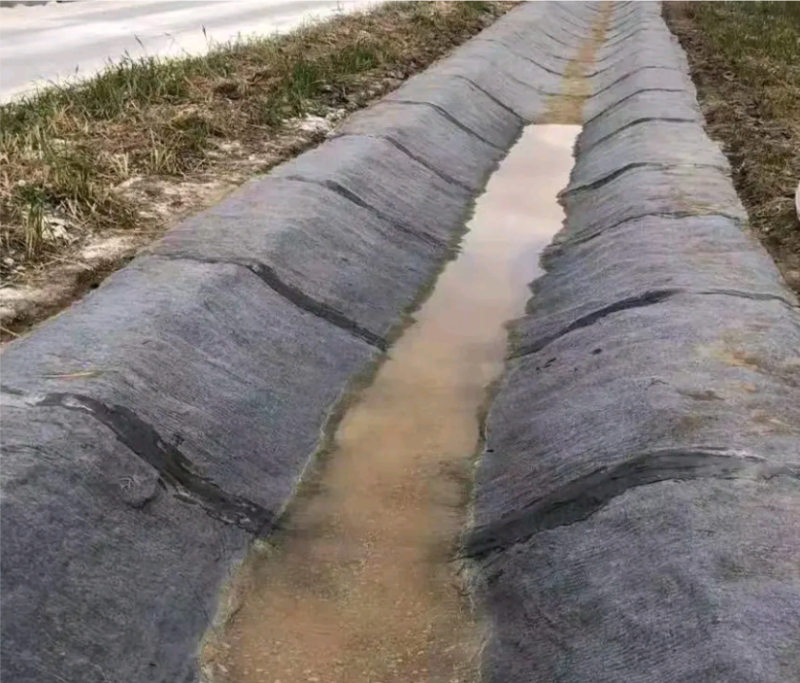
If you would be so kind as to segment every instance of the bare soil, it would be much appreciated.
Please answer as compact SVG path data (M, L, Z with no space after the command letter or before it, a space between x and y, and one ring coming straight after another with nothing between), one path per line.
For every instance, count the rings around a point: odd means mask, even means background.
M735 187L748 212L750 227L772 256L790 287L800 294L800 221L795 196L800 178L800 2L667 2L664 17L686 52L709 135L720 142L732 166Z

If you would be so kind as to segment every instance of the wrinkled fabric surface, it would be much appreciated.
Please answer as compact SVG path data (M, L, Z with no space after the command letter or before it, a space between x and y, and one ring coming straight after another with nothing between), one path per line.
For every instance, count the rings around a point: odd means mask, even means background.
M747 219L731 185L729 167L718 146L706 137L683 54L661 19L658 3L616 4L609 39L599 51L570 183L562 195L566 225L542 258L547 273L533 284L526 316L514 324L508 372L486 419L486 447L478 471L475 520L464 551L477 560L476 589L488 619L484 667L486 681L500 683L789 683L800 680L800 308L765 251L747 231Z
M2 357L3 444L0 578L2 585L2 663L4 680L25 683L49 681L173 683L198 680L197 652L231 568L254 537L268 535L318 444L328 416L353 379L372 367L445 260L452 255L476 195L524 126L539 114L580 41L563 31L566 14L590 18L593 8L533 4L517 8L428 71L413 78L376 105L351 117L330 141L240 188L217 206L183 223L82 301L7 348Z

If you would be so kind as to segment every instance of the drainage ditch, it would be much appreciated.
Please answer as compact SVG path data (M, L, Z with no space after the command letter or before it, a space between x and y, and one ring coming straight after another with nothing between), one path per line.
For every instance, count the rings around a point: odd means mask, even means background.
M530 125L490 180L476 207L457 258L444 271L430 296L361 397L344 418L334 438L334 450L314 486L296 504L274 548L253 553L240 573L239 606L222 631L210 639L205 649L205 672L224 683L393 682L465 683L476 680L482 629L452 558L455 544L466 523L473 455L479 442L478 412L486 397L487 386L501 374L507 343L506 322L522 314L529 294L526 284L537 276L538 256L561 225L563 214L555 196L567 183L578 125Z

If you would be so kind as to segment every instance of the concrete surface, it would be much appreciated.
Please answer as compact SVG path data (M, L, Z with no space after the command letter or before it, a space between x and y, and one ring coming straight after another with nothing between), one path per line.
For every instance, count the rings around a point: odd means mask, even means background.
M276 0L188 0L84 0L73 3L22 3L45 5L8 7L0 19L0 101L7 101L49 82L72 82L96 73L110 61L117 61L127 55L177 56L204 53L210 44L227 42L240 36L263 35L287 31L313 19L328 17L338 12L356 11L378 3L357 0L297 2Z
M477 194L526 121L511 106L534 112L546 97L536 89L536 71L508 75L528 84L528 101L499 78L497 61L475 55L472 41L427 72L411 79L382 103L348 121L337 138L242 187L220 205L186 222L76 305L3 352L2 587L2 674L17 683L66 680L87 683L196 681L198 643L214 615L221 586L252 538L268 535L320 441L323 428L353 378L370 369L401 322L452 251ZM522 50L535 43L540 26L554 25L546 4L518 8L492 28L492 34Z
M586 124L576 146L577 157L570 183L562 194L568 221L543 260L547 273L534 283L528 314L514 326L509 372L488 415L486 450L477 476L476 525L466 545L467 554L480 560L476 591L489 612L491 636L483 657L487 681L579 683L787 683L800 679L800 378L800 308L764 249L746 231L746 216L732 188L725 156L705 135L684 56L662 21L657 3L617 5L609 39L598 56Z

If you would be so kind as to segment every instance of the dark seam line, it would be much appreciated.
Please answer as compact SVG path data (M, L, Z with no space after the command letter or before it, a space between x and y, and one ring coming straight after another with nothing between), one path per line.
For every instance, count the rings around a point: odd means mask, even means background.
M600 17L601 13L600 5L591 10L591 18L587 18L585 24L573 23L577 17L574 12L574 8L567 7L551 0L550 5L557 8L564 10L564 14L558 14L554 12L552 16L562 21L571 27L585 32L589 35L594 27L595 21ZM626 15L625 18L626 19L632 15Z
M660 34L663 32L648 26L642 27L640 26L625 34L612 41L611 40L604 44L601 49L614 51L601 58L597 61L603 62L630 48L626 43L635 38L641 33L651 33Z
M279 177L284 180L306 183L319 186L333 192L370 212L399 231L417 240L438 248L447 247L446 242L435 236L413 230L411 227L392 218L368 203L356 194L335 181L329 180L320 181L293 174Z
M614 9L614 13L618 15L622 14L623 10L627 10L624 16L640 15L641 13L640 7L636 1L630 0L632 1L622 2L616 3L616 7Z
M599 76L610 70L615 69L625 64L628 58L624 57L615 62L595 71L591 74L587 74L585 78L594 78ZM681 71L679 67L671 66L649 65L647 66L669 69L677 71ZM638 56L638 52L635 54Z
M610 18L608 24L608 29L607 33L611 35L610 40L618 37L625 31L629 30L630 27L641 23L642 17L638 10L635 8L626 14L621 14Z
M615 4L614 6L615 10L625 9L626 7L630 7L635 5L638 10L641 0L629 0L620 4ZM598 13L603 5L601 2L597 2L594 7L595 7L594 11Z
M699 126L697 119L689 119L674 117L642 117L632 121L592 142L587 147L579 140L577 147L580 154L585 154L594 149L599 145L609 140L621 132L638 125L649 122L661 122L685 124L696 124Z
M628 26L633 25L642 21L641 13L636 9L635 8L625 13L620 13L611 20L611 30L618 32L621 30L628 28Z
M579 28L582 30L587 31L592 28L592 20L590 20L588 24L584 24L582 19L577 19L577 16L568 12L555 11L558 9L558 5L554 5L551 11L554 18L569 19L568 23L574 27ZM596 19L600 15L600 12L592 11Z
M625 1L615 2L616 7L615 8L615 12L618 12L627 7L635 4L633 0L627 0ZM639 11L635 8L633 8L632 11Z
M618 11L626 8L630 8L629 15L636 13L640 13L640 7L637 0L626 0L618 3Z
M631 309L645 307L660 303L676 295L685 292L681 289L674 288L672 289L654 290L613 303L583 316L552 335L547 336L534 343L520 346L507 356L508 360L513 360L537 353L553 342L576 330L588 327L600 320L615 313Z
M605 62L617 56L624 48L612 52L601 58L597 59L593 62L592 66L599 66ZM591 74L587 74L587 78L591 76L596 75L597 71ZM617 64L624 60L618 60L613 64ZM604 70L608 67L603 67L603 69L598 69L598 71Z
M598 65L624 52L629 51L627 55L617 60L613 63L589 75L589 76L593 76L614 66L620 65L626 61L626 57L629 57L633 55L638 55L644 52L652 51L651 47L647 45L641 45L638 47L631 48L628 46L624 46L596 61L595 64Z
M666 67L648 66L643 66L637 68L630 72L622 76L611 83L590 95L589 97L592 98L597 96L617 85L621 82L644 70L659 69L669 71L683 75L683 72L676 69L671 69Z
M25 393L22 391L0 383L0 392L10 395L17 396L25 396Z
M633 162L622 167L595 181L577 187L569 188L561 193L561 197L567 197L580 192L598 189L603 186L631 170L638 168L648 167L663 170L667 170L675 168L688 167L699 169L712 169L725 174L725 169L721 167L711 164L667 164L651 162Z
M628 14L640 14L642 10L641 1L639 0L628 0L628 2L624 2L618 5L615 5L614 9L615 13L623 10L629 7L634 7Z
M609 36L600 49L609 50L615 48L626 43L636 36L639 32L650 30L655 30L647 26L634 27L641 21L630 22L634 28L626 27L617 32L613 36ZM607 56L602 58L603 59L607 58Z
M637 11L633 10L624 14L614 15L610 15L608 21L606 28L606 35L615 38L623 31L627 30L632 26L642 23L642 17L637 15ZM598 16L602 13L598 12Z
M559 14L553 11L547 18L550 22L544 24L544 28L558 29L560 31L577 40L584 41L591 33L592 27L591 23L587 26L581 26L568 21L564 14ZM554 2L550 2L550 6L559 8L569 12L569 10ZM578 33L573 33L567 30L567 26L580 32Z
M568 48L573 51L577 50L579 46L561 41L563 40L558 39L551 35L543 29L539 29L539 33L540 33L555 42L563 46Z
M616 3L613 13L616 18L615 21L619 21L619 17L626 18L636 15L641 15L640 6L639 8L638 2L634 2L624 2ZM623 15L623 10L628 10L625 11Z
M537 44L532 44L531 47L537 50L538 54L543 54L548 57L566 62L571 62L574 58L564 57L540 48ZM498 39L489 37L483 37L479 34L472 40L475 42L489 42L498 44L508 49L510 52L514 49L508 44Z
M571 28L581 31L588 32L592 30L592 20L590 20L588 24L580 24L573 21L574 17L568 17L553 11L547 19L555 19L557 22L562 22ZM564 6L552 1L549 4L550 7L556 7L567 13L571 10ZM592 15L599 14L599 11L591 10ZM555 25L563 29L564 27L559 23Z
M633 56L638 56L644 53L652 52L652 48L647 45L634 44L633 46L625 45L611 52L595 62L594 66L598 66L614 58L613 62L602 67L587 75L588 79L594 77L610 69L624 64L626 60ZM622 57L617 58L622 53Z
M688 290L686 294L717 296L725 296L760 301L775 301L795 310L800 309L800 304L796 304L781 296L767 293L751 292L739 290L723 289L714 289L695 291Z
M165 441L157 431L128 408L120 405L107 405L100 401L84 395L64 393L52 393L33 405L43 407L57 407L88 414L112 431L123 445L158 472L160 483L173 489L176 498L186 503L198 505L211 517L227 524L231 524L257 536L265 536L273 529L276 519L270 511L251 501L227 492L209 478L201 474L190 460L175 446Z
M580 95L567 94L549 91L544 90L525 82L505 71L498 69L503 76L504 77L518 84L523 87L527 88L542 95L552 97L569 98L584 99L584 97Z
M361 339L370 345L384 352L388 349L388 343L384 338L359 324L345 315L340 311L330 305L317 301L298 288L287 284L280 279L272 268L262 263L255 261L241 264L259 278L275 292L300 309L308 312Z
M656 88L642 88L622 98L591 117L583 124L584 128L600 117L608 113L617 106L638 95L647 92L657 92L680 93L686 94L686 89Z
M471 195L477 192L478 188L472 187L461 181L438 169L428 162L412 152L401 143L389 136L380 136L386 141L411 159L438 176L447 183L457 186Z
M406 105L415 106L425 106L432 109L462 130L472 135L488 145L505 153L507 149L492 142L459 121L443 108L441 106L427 102L399 99L388 99L384 102L393 102Z
M609 21L608 33L614 38L618 38L624 31L628 31L631 27L642 23L642 14L636 6L631 11L624 14L618 14Z
M638 7L634 1L635 0L626 0L628 1L618 2L618 9L623 9L632 5L630 14L639 11Z
M679 220L712 217L721 217L730 220L740 227L742 222L741 218L737 216L719 212L707 213L700 213L688 211L679 211L675 212L648 212L623 219L605 227L591 231L585 231L573 237L566 237L563 242L550 245L558 250L584 244L627 224L651 217Z
M560 40L543 29L539 29L539 33L553 41L568 48L574 52L577 52L580 48L580 44L567 43L562 40ZM574 62L574 57L569 60Z
M556 26L568 33L564 28L566 26L572 29L582 32L586 39L590 36L593 27L591 23L589 25L585 25L572 21L567 20L568 14L558 12L554 10L552 10L552 18L556 20Z
M550 97L571 98L583 100L584 96L565 93L553 92L544 90L525 82L506 72L502 72L505 77L517 83L518 84L542 95Z
M800 470L797 466L772 463L759 457L741 454L721 448L688 448L684 449L667 449L639 454L619 465L601 468L560 487L555 491L494 522L478 528L469 534L462 551L462 557L479 558L528 540L538 533L574 524L588 519L616 498L635 488L670 481L689 481L705 479L768 481L777 477L800 478Z
M350 133L344 132L331 136L331 139L337 139L347 137L359 137L382 140L390 144L414 161L438 176L447 183L454 185L470 193L475 193L479 189L470 186L465 183L454 178L448 174L436 168L428 162L410 151L402 144L390 136L383 134L361 133Z
M631 26L641 22L642 20L641 14L635 10L624 13L621 13L613 18L610 22L610 30L617 34L621 31L627 29Z
M585 41L587 37L586 35L575 34L570 31L565 29L563 26L556 22L552 27L559 30L565 34L581 42Z
M691 296L726 296L761 301L775 301L793 310L800 310L800 306L778 295L764 293L722 289L701 290L697 291L676 288L672 289L650 291L638 296L625 299L583 316L560 331L531 344L521 346L507 356L507 360L514 360L537 353L553 342L578 329L583 329L608 316L629 309L645 307L659 303L679 294ZM535 298L531 301L535 306Z
M641 18L633 18L635 19L618 22L607 30L603 43L598 46L598 51L605 48L609 45L613 47L626 40L639 29L634 28L641 23Z
M377 348L382 351L386 351L389 343L382 337L357 323L332 306L318 301L306 294L299 288L286 283L277 275L273 269L262 262L250 259L222 259L208 258L179 254L162 254L154 253L155 257L176 261L191 261L216 265L232 265L245 268L258 278L277 294L293 305L300 309L324 320L331 324Z
M617 16L615 22L618 25L621 21L626 20L639 12L639 8L634 6L634 9L623 16ZM551 1L550 4L553 7L557 7L567 13L574 12L574 8L566 7L560 3ZM569 24L576 28L581 28L582 30L589 31L593 28L591 20L588 25L579 26L575 24ZM630 2L615 8L617 11L626 9L637 4L636 2ZM560 15L553 14L554 18L561 19L568 23L567 18L572 19L572 16L562 14ZM590 10L591 14L596 18L600 13L600 4L597 7Z
M521 122L525 121L526 119L500 100L474 81L467 77L457 74L454 77L466 82L485 95L489 99L504 110L516 118Z
M586 41L591 37L591 33L594 28L594 19L588 24L582 25L571 22L572 18L564 14L558 14L554 12L551 16L559 23L553 24L553 28L558 28L569 36L580 41ZM568 13L570 9L551 1L551 5L563 10ZM573 33L565 29L563 24L582 32L579 34ZM599 8L594 11L595 20L600 13ZM626 19L634 13L632 13L623 17Z
M517 52L517 51L494 39L488 38L477 38L481 42L489 42L501 45L503 47L510 53L518 58L528 62L532 64L546 72L553 74L561 78L563 77L564 73L563 71L556 71L548 68L540 64L534 60Z

